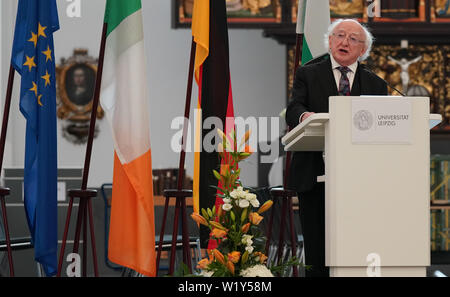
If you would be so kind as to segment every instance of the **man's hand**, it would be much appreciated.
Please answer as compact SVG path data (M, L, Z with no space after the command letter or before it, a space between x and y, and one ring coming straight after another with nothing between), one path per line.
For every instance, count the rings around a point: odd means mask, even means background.
M303 114L300 120L300 122L302 122L308 118L310 116L314 114L314 112L307 112Z

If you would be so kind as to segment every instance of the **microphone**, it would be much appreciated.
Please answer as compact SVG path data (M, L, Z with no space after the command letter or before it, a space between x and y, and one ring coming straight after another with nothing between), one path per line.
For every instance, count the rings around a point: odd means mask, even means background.
M365 69L369 71L385 82L387 85L388 86L392 89L396 91L404 97L406 97L406 95L402 92L400 91L392 85L387 81L379 76L373 71L365 64L361 64L363 63L359 64Z

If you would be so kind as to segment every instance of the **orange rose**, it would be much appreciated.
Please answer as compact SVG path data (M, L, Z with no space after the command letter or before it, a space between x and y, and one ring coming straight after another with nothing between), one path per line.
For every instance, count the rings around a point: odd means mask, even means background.
M229 261L231 261L233 263L237 263L239 260L240 256L240 252L236 251L234 251L230 253L229 252L227 256Z
M199 214L194 212L194 213L191 214L192 219L196 222L203 225L208 226L208 222L207 221L204 217Z
M216 228L214 228L210 234L210 235L215 237L216 238L222 238L226 236L227 234L227 232L223 230Z
M209 264L210 264L210 260L206 258L203 259L198 262L197 268L202 269L206 269Z
M259 257L259 260L262 265L265 261L266 261L268 257L264 254L260 252L255 252L255 256Z
M244 152L247 153L253 153L254 152L253 148L252 148L248 145L247 144L244 148Z
M247 233L249 229L251 224L249 223L246 224L241 227L241 231L244 233Z
M266 211L271 208L272 204L273 206L273 201L271 200L266 201L262 206L261 206L257 212L259 214L260 214Z
M235 271L235 269L234 264L230 261L229 260L226 264L226 266L230 272L234 275Z
M249 219L252 224L257 225L262 221L263 217L258 214L258 213L253 212L249 214Z
M207 252L210 262L213 262L214 260L214 256L213 251L208 249Z
M226 265L225 260L223 255L219 250L215 249L213 250L213 254L216 260L221 263L221 264Z

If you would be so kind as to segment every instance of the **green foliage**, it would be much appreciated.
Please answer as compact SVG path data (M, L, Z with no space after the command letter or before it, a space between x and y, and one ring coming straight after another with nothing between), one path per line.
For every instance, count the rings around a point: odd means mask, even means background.
M263 218L260 214L271 207L271 202L261 206L255 194L248 188L243 187L239 177L241 170L237 164L251 155L251 150L247 144L251 132L246 132L238 147L236 134L233 130L228 136L218 129L218 133L221 137L223 142L219 144L219 154L222 159L220 170L213 170L213 175L219 181L218 186L211 185L217 192L216 196L222 198L224 203L219 209L214 208L201 209L203 218L193 216L196 221L201 223L205 219L211 231L211 240L215 240L218 244L217 249L211 251L209 257L201 260L198 264L201 270L213 272L212 276L219 277L239 276L240 272L256 265L264 264L267 258L265 251L266 238L258 225ZM292 260L283 266L292 265Z
M175 277L198 277L198 275L194 274L189 271L189 268L183 261L179 266L174 272L172 276ZM169 277L171 276L169 275L165 275Z
M295 257L293 257L285 261L281 261L281 263L277 265L274 265L270 267L271 272L275 275L282 277L288 276L288 275L290 271L291 267L296 266L303 267L307 270L308 270L312 269L310 265L304 265L304 264L300 262L300 260Z

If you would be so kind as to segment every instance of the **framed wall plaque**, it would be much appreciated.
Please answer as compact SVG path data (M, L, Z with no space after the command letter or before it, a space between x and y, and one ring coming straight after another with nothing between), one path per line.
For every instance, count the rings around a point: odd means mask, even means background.
M226 2L228 22L230 27L239 28L253 28L264 27L267 25L281 23L282 15L282 9L280 4L280 0L227 0ZM190 27L192 19L193 4L194 0L173 0L174 21L173 23L174 27Z
M65 121L63 129L64 131L63 135L72 142L77 143L84 143L87 139L92 108L97 70L97 60L89 56L87 49L75 49L73 55L66 59L61 59L61 63L56 66L57 94L58 102L57 114L58 118ZM105 115L99 104L97 112L97 118L100 119Z

